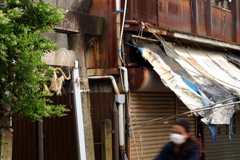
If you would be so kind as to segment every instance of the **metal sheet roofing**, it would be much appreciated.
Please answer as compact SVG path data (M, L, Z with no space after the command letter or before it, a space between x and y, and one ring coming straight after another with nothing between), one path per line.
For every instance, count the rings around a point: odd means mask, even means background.
M143 58L149 61L154 68L154 69L160 76L162 82L174 92L190 110L194 110L208 106L208 105L223 101L222 104L233 102L233 98L232 93L236 94L240 94L240 71L237 65L234 64L230 61L240 62L240 58L224 53L208 50L190 48L186 48L182 46L174 45L167 43L163 44L163 47L156 43L136 38L133 38L133 43L141 49ZM217 109L199 112L198 114L205 118L201 120L207 124L230 124L230 119L234 112L234 105L228 105L230 106L222 107Z

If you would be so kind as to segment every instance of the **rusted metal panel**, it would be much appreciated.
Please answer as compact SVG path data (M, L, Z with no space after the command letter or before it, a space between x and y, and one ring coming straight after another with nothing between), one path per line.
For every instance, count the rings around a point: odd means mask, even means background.
M71 110L66 114L68 115L63 117L47 118L43 118L43 122L44 144L44 159L59 160L59 159L64 160L68 160L70 159L77 160L77 146L75 122L73 105L72 101L72 97L70 93L62 96L54 96L50 99L55 103L53 104L61 104L66 105L67 108Z
M100 15L95 15L95 16L87 14L85 14L81 13L80 15L79 13L80 22L79 27L80 25L80 32L84 33L85 34L92 35L96 35L101 36L102 34L103 26L104 22L104 18L99 16Z
M216 7L212 7L212 37L218 39L226 41L231 42L233 41L232 34L233 29L232 18L232 12L226 11Z
M144 12L143 14L143 8L142 7L144 6L143 2L144 4L144 0L135 0L134 3L134 7L135 5L134 9L134 13L136 20L140 22L143 21L143 16Z
M128 1L127 10L126 18L127 20L131 20L135 19L134 10L134 6L135 0L130 0L132 1ZM124 5L124 1L122 1L121 5L123 6Z
M236 32L235 36L236 36L237 43L240 43L240 26L239 28L240 24L240 2L236 0L236 6L237 6L235 14L236 16L236 21L234 21L234 23L236 26Z
M190 0L192 11L192 31L191 29L192 33L193 33L197 34L199 31L198 32L199 28L199 23L198 16L199 18L198 13L198 1L196 0L192 0L191 2Z
M223 23L223 28L224 40L230 42L234 41L233 40L233 34L232 36L233 29L232 16L232 12L222 11Z
M134 9L135 13L135 19L140 22L147 22L153 25L157 25L158 23L158 1L153 1L149 2L149 0L135 0L135 5Z
M179 31L191 33L191 15L190 4L190 0L184 0L180 1L172 0L156 0L152 1L146 0L135 0L131 2L130 1L130 6L128 7L127 14L127 20L136 20L140 22L146 22L151 24L152 25L158 26L164 29L179 30Z
M95 157L97 157L98 160L101 160L101 146L102 148L101 141L101 122L106 119L112 119L112 117L111 110L113 105L114 99L114 93L90 93L91 106L92 114L92 120L94 137L94 141Z
M130 68L129 67L128 72L129 86L131 91L135 91L139 89L139 87L140 89L144 81L144 79L146 79L145 75L144 74L144 70L142 69L134 68Z
M191 15L190 1L188 0L177 1L175 0L159 0L158 3L158 13L159 23L159 27L166 29L173 30L177 30L183 32L191 33Z
M109 69L89 69L87 70L88 76L103 75L115 75L119 74L119 69L117 68L111 68Z
M238 15L238 1L232 1L234 2L230 3L230 7L232 12L233 23L232 25L233 29L232 34L233 38L233 42L235 42L236 44L237 40L237 29L238 31L237 27L238 29L237 25L239 16Z
M206 21L205 17L206 13L206 7L205 0L196 0L197 4L198 20L198 25L196 31L197 29L197 34L201 36L206 36L207 34Z
M128 70L130 91L147 92L173 92L168 88L162 83L160 78L153 69L135 68L129 68Z
M48 118L44 118L43 121L44 146L44 159L47 160L51 159L52 160L69 160L69 159L73 160L77 160L77 152L75 124L74 116L71 101L71 95L67 94L62 96L54 96L50 99L56 104L63 104L67 106L67 108L71 110L67 116L62 117ZM30 121L24 118L20 118L14 117L13 120L14 137L13 140L13 160L33 160L37 159L37 140L36 133L37 129L36 127L36 123Z
M152 1L152 3L149 3L149 0L145 0L146 3L145 8L145 14L146 20L153 25L158 25L158 1Z
M153 25L157 25L158 23L158 0L154 1L144 0L132 0L128 2L127 12L126 17L127 20L136 20L140 22L148 22L152 24Z
M240 26L240 18L239 14L240 8L240 4L238 0L234 0L230 5L230 6L232 13L232 18L233 16L232 21L233 21L232 25L233 29L232 34L233 38L233 42L238 43L240 43L240 29L239 24Z
M212 37L219 39L224 39L223 32L224 34L223 29L222 13L222 10L218 8L214 7L212 7L212 30L211 28Z
M145 22L160 30L162 29L170 31L182 32L193 35L199 35L202 37L209 37L223 41L233 43L231 42L236 42L240 43L240 30L238 26L240 25L239 11L240 7L240 3L235 0L232 0L230 10L224 9L213 5L211 0L159 0L154 1L136 0L135 1L131 1L127 11L127 20L135 20L137 21L136 25L127 21L125 28L126 31L139 31L141 27L140 22ZM159 20L155 20L155 15L156 11L155 5L159 6L157 9L158 15L156 16ZM146 28L144 31L149 32ZM159 24L155 25L156 21ZM166 36L172 36L171 34Z
M33 160L37 158L36 136L36 124L24 118L14 117L13 118L12 124L13 124L12 128L14 129L13 137L14 135L13 142L13 146L12 159L15 160Z
M116 40L117 42L116 35L116 14L112 13L115 12L115 1L101 0L94 0L94 2L91 7L89 12L91 15L95 15L99 16L104 17L105 21L104 22L103 32L102 36L96 37L92 37L95 38L91 41L88 52L87 53L88 58L87 59L87 68L113 68L117 67L117 47Z
M206 23L206 34L208 37L212 37L212 2L209 0L207 1L205 1L206 10L204 11L206 11L205 15Z

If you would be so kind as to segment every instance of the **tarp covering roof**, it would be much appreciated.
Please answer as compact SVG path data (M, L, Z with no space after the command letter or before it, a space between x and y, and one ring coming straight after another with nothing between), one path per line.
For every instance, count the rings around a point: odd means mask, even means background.
M226 104L234 101L232 94L240 94L240 70L237 64L240 64L240 59L236 56L214 51L208 50L189 48L168 43L164 43L162 47L157 43L136 38L132 38L133 44L139 48L142 53L142 57L148 61L159 75L163 83L173 91L190 110L194 110L203 108L211 104L217 103L225 101L219 104ZM203 117L202 121L207 124L230 124L230 120L235 110L234 104L227 106L205 111L198 112L195 116L200 115Z

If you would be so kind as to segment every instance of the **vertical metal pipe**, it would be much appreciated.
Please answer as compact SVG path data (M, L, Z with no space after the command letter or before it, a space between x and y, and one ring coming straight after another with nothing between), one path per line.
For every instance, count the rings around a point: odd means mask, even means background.
M76 54L79 63L78 64L78 78L81 78L81 81L85 83L79 87L82 87L77 89L85 91L81 93L81 97L76 97L77 99L81 99L81 106L83 122L84 132L84 137L86 144L85 150L86 152L86 156L88 160L95 160L94 143L93 128L91 116L90 94L88 94L89 88L88 77L86 59L86 51L85 36L82 32L77 34L68 34L68 43L69 49L74 50ZM77 88L80 83L73 83L76 84ZM73 78L74 82L77 80Z
M123 81L124 87L124 91L126 94L129 90L128 81L128 71L126 67L120 67L119 69L123 71L123 79L124 83Z
M112 122L113 126L113 160L119 160L119 133L118 118L118 112L117 107L115 101L112 109L112 118L113 124Z
M123 114L123 105L121 102L119 105L118 103L119 118L119 144L120 146L124 146L124 128L123 119L124 121Z
M122 12L117 12L116 15L116 30L117 46L117 50L119 55L120 55L121 53L120 39L121 25L121 15L120 13ZM120 0L116 0L115 2L116 4L116 11L117 11L121 10L121 2ZM122 65L121 63L120 56L119 56L118 57L118 67L121 67Z
M123 15L122 24L120 34L119 44L120 50L122 45L122 40L124 28L126 14L127 2L129 0L125 0L124 6L124 10Z
M44 139L43 134L43 122L41 121L37 122L36 121L36 125L37 139L37 160L44 160L44 152L43 137Z
M73 83L74 95L74 101L76 124L77 135L77 139L78 143L77 142L78 148L78 159L81 160L86 160L86 153L84 131L83 118L82 105L81 96L80 83L79 72L78 65L78 61L75 62L75 66L73 69L72 78L74 85Z

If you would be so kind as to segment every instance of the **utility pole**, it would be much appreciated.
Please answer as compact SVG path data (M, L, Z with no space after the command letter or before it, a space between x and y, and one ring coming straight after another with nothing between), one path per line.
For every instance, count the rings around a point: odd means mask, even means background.
M85 140L86 154L87 160L95 160L94 146L93 133L91 116L90 99L89 90L88 77L86 63L86 51L84 38L84 34L83 33L79 33L77 34L69 34L68 37L69 48L70 50L74 50L76 53L78 64L80 81L81 83L81 96L82 108L83 116L84 130Z

